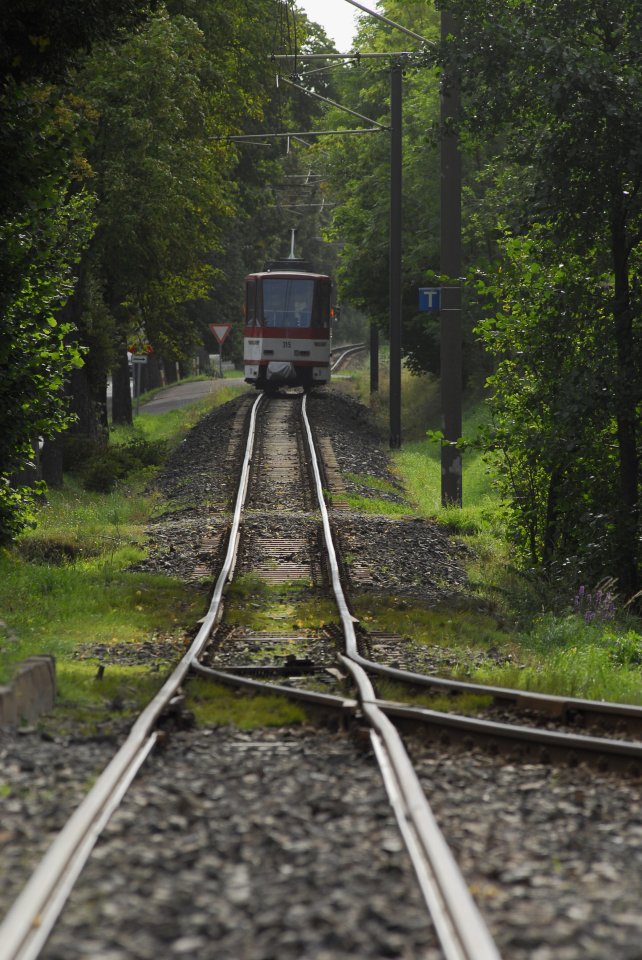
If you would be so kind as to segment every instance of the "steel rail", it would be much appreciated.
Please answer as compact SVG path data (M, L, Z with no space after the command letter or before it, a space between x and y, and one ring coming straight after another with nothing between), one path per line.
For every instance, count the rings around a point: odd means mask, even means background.
M290 687L286 685L263 681L240 675L227 670L219 670L205 666L196 660L192 666L193 672L208 679L254 692L276 694L290 697L313 706L338 712L347 715L354 716L359 706L356 700L316 691Z
M247 490L249 471L253 450L257 411L262 398L262 393L254 402L251 413L248 438L225 561L215 587L208 611L192 644L166 682L136 720L126 740L51 845L7 914L0 928L0 960L34 960L42 948L62 908L75 880L85 864L102 829L117 807L137 772L154 745L157 735L153 728L161 714L173 697L207 642L220 616L223 590L235 564L241 514Z
M563 717L570 712L583 713L626 720L634 720L642 724L642 706L634 704L576 698L514 688L448 679L428 674L421 674L369 660L359 655L358 661L368 673L372 673L410 685L432 688L453 693L470 693L482 696L492 696L494 700L505 702L511 706L531 709L557 717Z
M611 756L619 760L642 764L642 742L623 740L518 725L460 715L373 697L360 705L366 714L368 706L373 705L389 718L445 728L462 735L470 734L479 738L492 738L512 743L524 743L566 752L573 755ZM192 667L198 674L225 684L258 692L280 694L295 700L350 715L354 714L359 703L351 699L288 686L263 679L257 679L235 672L234 668L219 670L205 667L197 662ZM352 674L350 661L340 661Z
M341 582L339 570L310 422L307 416L307 397L303 396L302 414L316 493L321 514L332 585L345 636L346 653L339 658L355 681L363 711L372 726L371 738L377 755L384 751L388 761L380 768L402 835L408 840L407 847L423 894L434 921L446 960L500 960L497 948L471 896L465 881L436 825L432 812L397 730L377 706L374 691L365 671L354 659L358 652L354 626L355 620L349 610Z
M339 367L339 365L343 363L343 361L353 354L367 350L366 343L351 345L342 348L338 348L336 352L338 354L331 366L331 370L332 372Z
M461 733L466 733L514 742L529 743L577 754L605 755L642 765L642 742L594 736L520 725L466 716L388 701L376 700L377 705L389 716L450 728Z

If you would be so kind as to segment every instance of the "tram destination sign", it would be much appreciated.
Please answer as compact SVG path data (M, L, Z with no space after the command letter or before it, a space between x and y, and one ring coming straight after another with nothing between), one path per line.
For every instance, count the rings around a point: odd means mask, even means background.
M438 312L441 308L441 287L421 287L419 290L419 311L424 312Z

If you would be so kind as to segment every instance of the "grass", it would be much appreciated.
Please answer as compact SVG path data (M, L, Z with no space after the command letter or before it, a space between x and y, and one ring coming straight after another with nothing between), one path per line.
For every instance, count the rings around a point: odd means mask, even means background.
M335 603L322 596L311 596L308 583L304 589L301 581L271 583L251 573L237 578L226 588L225 622L231 625L244 627L253 631L289 635L292 631L318 630L337 618Z
M415 513L446 523L472 546L475 558L468 563L469 588L456 604L434 608L391 596L355 595L353 612L368 628L411 636L417 643L436 644L459 651L462 675L475 680L568 695L642 702L642 638L639 621L619 615L613 621L588 623L571 611L571 598L552 597L541 584L512 567L499 502L485 464L473 450L464 454L464 508L460 511L440 508L439 449L421 434L438 425L436 384L429 378L409 378L404 373L404 446L394 457L395 470ZM90 493L69 476L62 491L51 491L40 511L37 528L24 534L13 549L0 552L0 683L7 681L16 662L34 653L53 653L57 658L60 719L74 718L89 731L111 716L122 716L147 701L163 677L142 668L108 665L102 680L96 680L97 659L85 658L88 643L136 645L169 629L179 636L192 628L207 606L205 594L172 578L132 572L129 568L145 554L145 527L161 505L146 490L151 467L121 482L110 494ZM322 597L304 599L300 582L272 585L256 577L241 577L228 587L226 600L228 621L259 631L282 633L321 627L337 618L333 604ZM201 722L243 725L302 722L302 714L290 713L279 698L250 698L205 684L190 684L193 708ZM139 415L133 428L113 431L114 443L127 443L132 437L165 442L170 451L206 411L245 390L222 386L200 402L163 415ZM351 495L354 509L388 513L400 506L382 498ZM483 401L476 397L465 407L464 432L469 436L485 415ZM395 492L395 486L355 473L352 482L381 495ZM386 421L387 403L384 392L374 400L375 411ZM475 654L500 653L477 667Z
M146 414L142 412L134 419L134 427L113 427L111 433L112 443L125 443L133 437L139 436L150 442L166 440L172 447L178 444L200 419L212 409L223 404L247 391L247 386L224 385L224 381L218 380L216 389L211 393L191 403L174 410L161 414ZM144 397L149 399L160 391L152 391Z
M347 491L341 493L341 499L345 501L351 509L367 514L391 516L408 516L416 512L408 504L392 502L387 500L374 497L370 497Z
M256 694L249 696L230 687L200 679L190 680L187 690L189 707L195 715L198 724L210 726L233 726L246 730L262 727L289 725L299 725L307 722L307 715L301 706L290 701L286 697L270 694Z
M56 657L60 705L68 713L74 703L82 716L90 702L99 713L105 704L125 699L138 703L161 684L160 674L129 667L106 666L106 682L94 683L97 659L79 660L93 644L134 646L170 632L179 637L190 631L207 606L207 598L203 590L170 577L131 571L131 566L145 556L146 526L161 504L147 489L151 469L145 469L119 483L113 492L106 494L86 491L75 477L66 475L63 490L51 490L39 511L36 528L25 533L12 548L0 551L0 683L8 682L17 663L32 654L49 653ZM197 404L167 414L138 416L132 429L114 431L115 442L125 442L133 436L168 440L168 450L177 444L203 413L239 392L224 388ZM168 660L177 659L176 645L168 644ZM117 696L112 688L113 684L125 685ZM138 692L123 696L130 688Z
M563 616L548 613L534 618L529 630L522 632L517 638L522 662L497 667L490 671L485 666L472 671L471 678L479 682L491 682L522 689L547 692L560 695L642 704L642 635L629 624L619 623L587 623L579 616L568 613Z
M417 688L413 690L404 685L386 680L378 680L377 685L379 698L409 704L441 712L455 712L462 715L471 716L479 716L493 704L493 696L468 693L453 695L444 695Z
M143 666L124 666L117 664L109 664L100 678L95 663L75 663L64 660L58 664L57 671L58 694L56 710L58 722L70 721L86 735L92 735L113 720L136 715L152 698L159 686L159 678Z
M348 471L344 473L345 478L358 485L383 493L389 493L394 495L398 495L400 490L391 483L381 478L364 474L356 474Z
M116 643L137 644L168 628L179 631L189 629L202 613L204 595L172 578L128 572L127 566L142 555L142 551L108 543L103 551L95 550L91 555L80 553L77 559L60 563L26 560L5 551L0 556L0 607L3 612L4 638L0 639L2 679L6 681L14 664L28 656L46 652L54 655L60 666L74 657L82 645L88 642L110 646ZM60 686L64 693L64 678Z
M509 647L512 642L511 635L501 621L491 614L474 609L474 601L470 601L459 609L449 605L429 606L418 601L397 598L389 594L364 593L356 595L351 602L352 613L369 629L384 633L399 634L410 637L419 644L437 645L454 649L462 653L472 649L485 650Z

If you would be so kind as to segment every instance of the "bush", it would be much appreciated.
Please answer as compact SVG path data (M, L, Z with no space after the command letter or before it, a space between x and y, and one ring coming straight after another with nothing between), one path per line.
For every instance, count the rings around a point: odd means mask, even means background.
M88 491L103 493L110 493L114 488L117 481L126 475L126 471L116 457L114 457L111 451L106 451L102 454L91 458L81 472L83 485Z
M166 441L148 441L139 437L135 437L122 444L105 446L94 444L92 452L76 465L76 471L79 475L85 488L91 492L110 493L117 483L130 475L148 467L161 465L166 455L167 447Z

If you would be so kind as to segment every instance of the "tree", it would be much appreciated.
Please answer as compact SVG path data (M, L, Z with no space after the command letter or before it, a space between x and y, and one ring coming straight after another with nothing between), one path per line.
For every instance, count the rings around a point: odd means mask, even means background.
M602 278L602 300L606 302L609 322L604 328L604 347L614 351L613 375L606 387L617 448L617 479L609 498L615 565L622 592L630 596L638 587L640 395L640 322L642 318L638 253L642 237L642 68L638 56L642 35L638 3L609 1L551 2L449 0L449 6L459 17L462 29L460 64L468 107L468 125L472 140L502 135L506 158L528 170L521 180L528 188L519 205L524 233L534 224L579 259L583 275ZM569 501L560 502L558 511L573 510ZM558 360L551 351L548 363Z
M82 363L72 326L56 316L73 289L78 261L90 238L94 223L93 199L86 187L87 166L82 153L87 131L82 105L69 94L66 82L95 39L116 34L123 24L138 22L145 14L146 5L128 0L94 0L91 17L80 16L87 4L66 0L45 7L30 0L17 0L0 10L0 542L7 542L26 524L33 493L19 478L33 457L33 444L41 437L50 437L69 423L61 390L67 377Z
M551 240L545 227L533 227L528 236L513 236L508 230L499 243L501 270L490 272L477 284L479 293L492 305L487 317L479 324L478 333L496 360L496 369L490 377L492 426L486 430L485 444L497 464L502 491L512 505L510 524L521 558L532 568L543 568L556 578L569 573L585 582L602 579L604 566L616 560L611 529L614 503L612 476L617 467L616 433L609 401L609 388L616 366L615 349L605 335L609 323L608 310L602 300L606 276L588 273L582 259L572 248Z
M322 146L329 193L335 205L328 236L343 245L338 274L341 299L359 308L382 329L388 329L388 262L390 166L388 137L384 133L333 139ZM430 318L417 312L418 287L433 280L439 269L439 175L435 133L439 115L437 74L424 56L404 64L404 106L403 163L404 191L403 222L403 343L406 362L413 371L439 370L438 346ZM386 127L389 123L389 62L363 61L336 72L337 100ZM362 21L355 46L362 51L382 53L418 48L418 44L381 22L365 17ZM382 13L427 38L435 39L438 33L437 13L424 3L383 3ZM323 125L346 129L361 123L334 109L324 117Z
M100 219L87 271L103 289L103 307L113 319L116 340L95 367L113 364L115 415L118 397L129 400L124 350L137 337L152 344L157 355L173 360L186 358L205 338L207 319L230 319L220 313L232 299L239 317L242 276L227 274L232 263L237 271L250 251L266 247L280 221L273 218L268 235L255 238L242 226L246 221L262 228L269 222L264 210L274 197L267 184L281 174L276 148L255 160L225 141L225 136L262 127L274 84L266 52L270 42L275 4L270 0L253 5L251 14L241 5L224 6L173 0L125 43L115 48L110 44L96 51L78 78L77 91L99 117L95 140L88 154L94 172ZM94 309L79 288L76 307L78 316L93 317ZM131 420L131 408L126 401L120 407L123 420ZM104 391L102 374L96 388ZM208 303L216 303L214 317ZM126 371L119 379L117 369Z
M159 353L178 353L197 338L182 305L206 294L213 270L203 257L220 241L221 227L233 206L230 185L226 178L231 150L213 140L214 91L203 83L203 75L211 69L202 32L192 19L159 11L144 28L116 48L110 44L96 51L77 80L76 90L98 116L97 134L88 155L95 174L95 188L99 201L99 224L90 254L88 276L94 276L103 291L104 307L112 318L115 338L109 350L96 359L96 370L107 370L135 339L151 342ZM77 290L77 313L90 319L99 305L86 302L86 289ZM217 100L223 101L224 89L219 89ZM124 418L132 419L130 408Z

